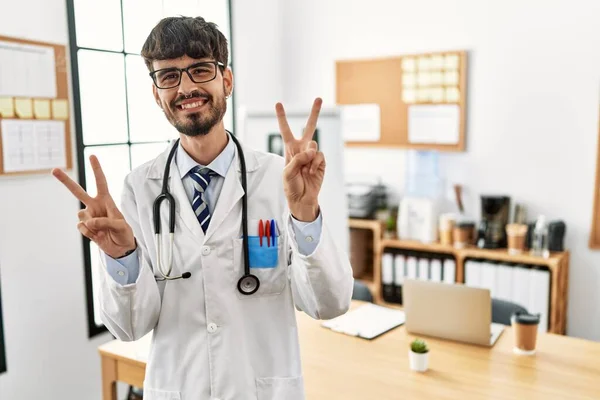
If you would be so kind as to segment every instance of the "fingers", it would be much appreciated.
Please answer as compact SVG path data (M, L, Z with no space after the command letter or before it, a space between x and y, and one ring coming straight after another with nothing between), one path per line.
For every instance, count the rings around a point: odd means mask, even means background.
M77 227L81 234L94 242L96 238L96 234L89 229L83 221L79 221L77 225Z
M109 193L106 178L103 172L99 162L96 156L92 155L90 157L90 163L91 163L95 178L97 187L97 195L105 195Z
M57 178L77 199L87 206L91 203L93 199L89 196L81 186L74 181L63 171L56 168L52 170L53 176Z
M320 168L324 168L326 163L325 158L323 152L317 152L314 157L310 165L310 170L309 172L311 175L316 173Z
M288 123L283 105L280 103L276 103L276 115L278 120L279 128L281 135L285 142L291 141L294 137Z
M105 230L110 230L117 231L123 228L123 220L117 220L105 217L101 217L99 218L93 218L85 221L86 226L91 230L95 232Z
M312 140L316 127L319 114L321 109L322 103L322 98L316 98L313 104L311 112L305 128L303 134L303 139Z
M107 212L107 216L111 218L122 219L124 218L122 214L118 208L112 197L111 197L109 193L106 198L107 202L106 207Z
M315 151L311 149L297 154L292 158L290 162L286 168L287 173L294 175L300 170L304 168L308 171L309 165L315 155Z
M80 222L84 222L92 218L92 216L89 210L85 209L78 211L78 217Z

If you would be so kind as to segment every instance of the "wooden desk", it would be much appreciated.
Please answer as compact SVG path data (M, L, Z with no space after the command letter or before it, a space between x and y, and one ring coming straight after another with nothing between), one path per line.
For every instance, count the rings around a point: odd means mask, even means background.
M408 344L413 338L403 327L397 328L371 341L351 337L325 329L305 314L298 313L298 320L307 400L334 399L360 400L433 399L600 399L600 343L552 334L543 334L538 337L538 354L532 357L519 356L512 354L512 331L508 327L492 349L427 338L431 350L428 371L422 374L411 371L408 365ZM143 383L145 363L135 359L142 346L138 343L127 343L113 341L99 347L102 362L103 400L116 400L115 382L120 381L139 386ZM361 305L356 301L352 307Z

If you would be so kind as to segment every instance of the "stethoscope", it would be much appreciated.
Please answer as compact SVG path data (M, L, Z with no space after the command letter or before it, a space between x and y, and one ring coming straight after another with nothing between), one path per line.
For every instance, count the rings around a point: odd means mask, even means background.
M155 200L153 207L153 216L157 265L159 273L163 277L155 277L158 281L182 279L186 279L191 277L191 272L185 272L178 276L170 276L172 269L172 261L175 224L175 202L173 197L168 190L168 182L170 170L170 166L179 144L179 139L177 139L169 154L166 164L163 179L162 190ZM260 285L259 279L254 275L250 274L247 211L247 196L246 165L243 151L239 142L234 135L227 131L229 135L233 140L237 148L240 160L242 187L244 193L242 199L243 210L242 211L242 217L244 264L244 274L237 283L237 287L240 292L245 295L250 295L256 292ZM169 207L169 235L170 237L169 246L168 270L165 274L162 261L162 250L160 218L160 205L163 200L167 200Z

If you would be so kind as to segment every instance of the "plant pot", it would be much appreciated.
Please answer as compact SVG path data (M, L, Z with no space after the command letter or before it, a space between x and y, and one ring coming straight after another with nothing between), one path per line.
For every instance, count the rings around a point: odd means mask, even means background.
M424 372L428 370L428 360L429 352L425 353L416 353L409 349L409 358L411 371L412 370L420 372Z

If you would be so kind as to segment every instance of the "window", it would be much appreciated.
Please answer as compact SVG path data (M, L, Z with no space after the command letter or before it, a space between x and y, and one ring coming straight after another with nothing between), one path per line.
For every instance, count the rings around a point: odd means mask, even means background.
M92 3L88 0L67 0L76 134L79 182L91 195L95 195L95 181L89 163L89 155L94 154L99 158L108 181L110 192L116 203L120 203L123 180L133 168L153 158L165 149L169 141L179 136L154 101L151 90L152 82L140 53L143 44L151 30L161 18L176 15L194 16L201 15L208 21L215 22L229 41L229 52L231 61L231 0L107 0ZM83 236L83 243L89 336L93 336L106 330L101 321L98 307L96 274L101 264L97 247ZM228 99L228 109L225 119L226 129L234 130L234 103L233 96Z

